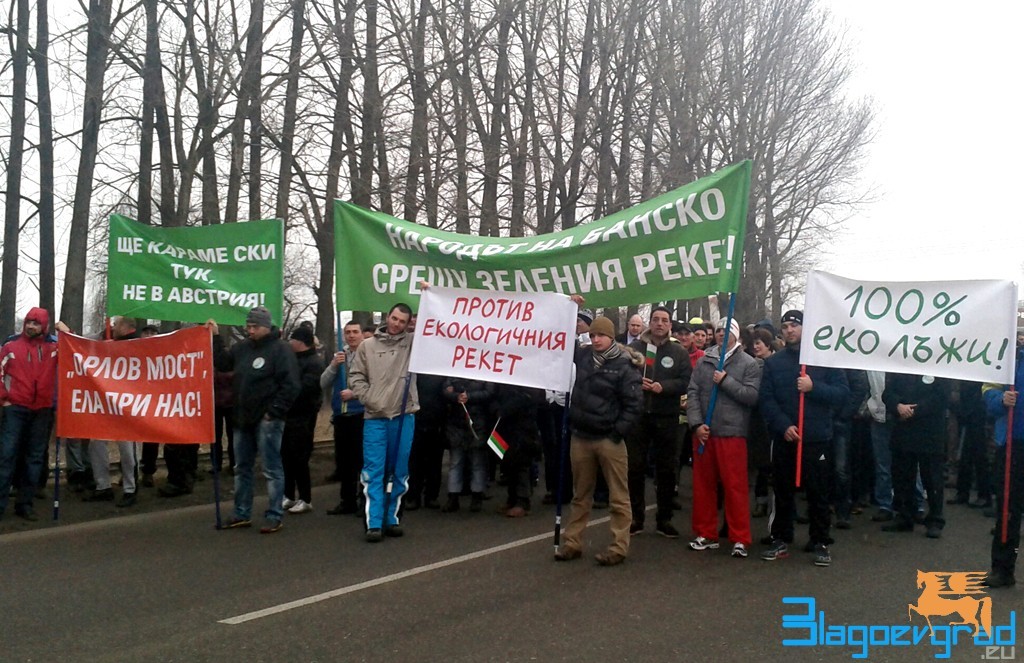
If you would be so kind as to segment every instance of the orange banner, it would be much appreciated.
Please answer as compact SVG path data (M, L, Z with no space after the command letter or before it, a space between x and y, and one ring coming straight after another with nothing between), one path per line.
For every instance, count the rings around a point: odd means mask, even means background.
M57 433L58 437L169 443L212 443L214 435L213 362L210 331L203 326L147 338L122 341L96 341L69 334L60 334L58 345L58 394Z

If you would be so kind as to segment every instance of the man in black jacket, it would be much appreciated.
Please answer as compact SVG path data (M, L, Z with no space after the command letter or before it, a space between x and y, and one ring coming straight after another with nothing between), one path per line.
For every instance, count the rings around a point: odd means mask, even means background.
M642 379L642 414L626 440L628 452L628 478L632 519L630 534L639 534L644 530L645 512L646 469L649 451L653 457L657 490L656 532L668 538L679 538L679 532L672 524L673 504L680 455L679 424L679 398L686 393L691 374L691 364L687 352L670 338L672 322L668 308L660 306L652 310L649 327L630 347L646 358Z
M562 546L555 554L556 561L569 561L582 557L582 534L589 518L599 466L610 488L610 516L613 541L608 550L595 556L595 560L602 566L616 565L624 561L629 549L629 528L632 519L627 482L627 453L623 440L629 433L641 410L641 374L621 345L616 344L614 324L607 317L599 317L591 324L589 332L592 345L577 348L575 359L577 374L570 405L571 455L574 494L571 513L565 529Z
M248 313L245 328L248 338L226 350L216 322L209 320L206 324L212 331L215 368L220 371L234 371L236 472L235 476L234 515L224 527L229 528L251 527L253 469L257 450L263 458L264 474L267 480L269 502L261 533L273 533L281 529L284 480L281 455L281 441L285 418L300 390L295 354L273 326L270 312L264 307L256 307Z
M299 326L292 331L288 342L296 356L300 386L300 391L288 412L282 438L282 457L284 473L284 497L282 508L293 514L312 512L311 495L311 481L309 463L313 450L315 427L322 400L320 378L323 368L322 360L316 349L313 332L305 326Z
M760 410L765 419L772 439L773 483L775 491L776 511L771 526L771 545L760 557L767 562L788 557L788 544L792 542L794 533L794 505L797 446L800 437L798 427L798 414L800 394L805 398L802 449L802 486L806 489L810 521L808 550L815 553L814 563L819 566L830 566L830 519L829 492L834 414L850 397L845 375L841 369L806 366L806 374L802 374L799 357L802 334L802 310L789 310L782 316L782 330L786 347L773 355L764 362L759 401Z

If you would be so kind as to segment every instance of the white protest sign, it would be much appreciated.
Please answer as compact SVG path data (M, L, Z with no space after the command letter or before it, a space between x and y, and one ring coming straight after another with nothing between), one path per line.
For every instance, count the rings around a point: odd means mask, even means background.
M873 282L850 279L812 270L808 275L800 360L811 365L874 370L978 381L1008 383L1013 381L1017 287L1012 281L990 280L928 282Z
M410 362L410 371L564 391L570 389L570 374L573 358L577 305L566 296L549 293L501 293L485 290L433 287L422 292Z

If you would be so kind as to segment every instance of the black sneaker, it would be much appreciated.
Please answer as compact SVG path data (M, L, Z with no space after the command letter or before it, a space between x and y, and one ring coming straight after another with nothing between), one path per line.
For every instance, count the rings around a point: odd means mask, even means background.
M123 493L121 499L117 502L116 506L120 508L124 508L134 506L137 502L136 493L132 492L128 493Z
M989 573L983 581L984 585L991 588L1001 588L1014 586L1016 582L1015 577L1011 574L993 571Z
M642 523L632 522L629 529L630 536L634 536L642 533L644 529L644 525Z
M666 521L657 524L656 529L657 533L667 538L674 539L679 538L680 534L676 528L670 522Z
M370 543L377 543L383 541L383 536L381 528L371 528L366 531L365 536L365 540Z
M112 501L115 499L112 488L105 488L107 489L95 490L89 495L83 498L83 502L95 502Z
M826 567L830 566L832 560L831 559L829 548L825 545L816 545L815 550L814 565L822 567Z
M776 561L780 559L783 559L789 556L788 545L784 542L780 540L775 540L770 548L762 552L760 556L763 561Z
M927 528L926 535L927 538L936 539L940 538L942 530L938 525L932 525Z
M395 538L399 538L404 535L404 531L399 524L389 526L384 529L384 535L388 537Z

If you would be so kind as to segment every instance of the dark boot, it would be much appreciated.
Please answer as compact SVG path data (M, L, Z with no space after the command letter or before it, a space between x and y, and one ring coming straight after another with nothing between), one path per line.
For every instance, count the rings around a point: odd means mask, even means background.
M450 494L447 499L446 503L441 507L441 512L446 513L451 513L459 511L460 507L459 498L458 494Z
M472 512L480 512L482 509L484 498L483 493L472 493L471 503L469 509Z

